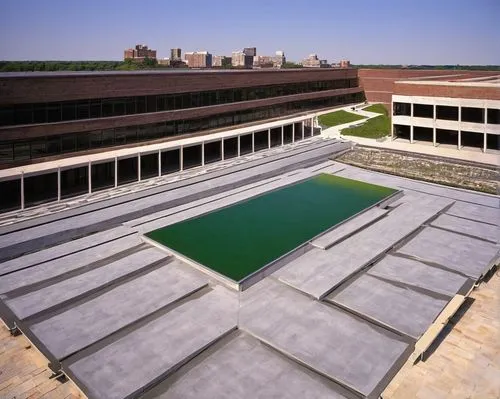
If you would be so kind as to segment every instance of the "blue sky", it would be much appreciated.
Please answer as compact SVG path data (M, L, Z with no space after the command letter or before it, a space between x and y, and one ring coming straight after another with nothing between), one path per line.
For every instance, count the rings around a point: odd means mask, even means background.
M258 54L273 54L277 50L284 50L288 59L298 61L311 52L331 62L346 58L357 64L500 64L500 0L244 0L43 0L1 0L0 47L0 60L120 60L123 56L123 49L142 42L158 50L158 57L168 57L170 47L181 47L183 51L207 50L213 54L229 55L232 51L251 46L257 47Z

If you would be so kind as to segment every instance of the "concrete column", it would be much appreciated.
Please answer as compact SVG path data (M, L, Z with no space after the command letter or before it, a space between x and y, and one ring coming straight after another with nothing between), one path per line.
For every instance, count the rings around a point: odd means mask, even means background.
M141 179L141 155L142 154L138 153L138 180L140 183Z
M88 193L91 194L92 192L92 176L91 172L92 172L91 162L89 160L88 165Z
M162 164L161 163L161 150L158 150L158 177L162 176L161 175Z
M182 145L179 149L179 164L180 162L179 168L180 166L180 171L183 171L183 147Z
M284 144L284 125L282 125L281 128L281 146L285 145Z
M458 150L460 150L462 145L461 144L461 131L459 128L458 133Z
M311 129L310 136L313 136L314 128L314 117L312 117L311 120Z
M237 140L238 158L239 157L241 156L240 145L240 137L242 136L238 135ZM252 136L253 138L253 135Z
M294 143L295 139L295 123L292 123L292 143Z
M303 141L305 137L304 133L305 129L305 123L306 122L302 121L302 139Z
M202 150L201 155L201 166L204 166L205 164L205 155L204 151L205 147L204 142L202 142L201 147Z
M252 132L252 153L256 152L255 151L255 140L254 138L255 132Z
M485 106L484 124L484 139L483 148L483 152L486 152L487 150L487 128L488 112L488 108L486 107Z
M459 106L458 109L458 123L459 121L458 128L458 150L460 150L462 146L461 143L461 106Z
M414 129L413 124L411 124L410 129L410 143L412 144L414 141Z
M435 147L437 143L436 142L436 128L437 127L433 126L433 146Z
M25 205L24 190L24 172L22 172L21 175L21 183L20 187L21 201L21 210L24 210Z
M268 132L268 149L271 148L271 130L269 127Z
M224 161L224 140L222 137L221 142L221 160Z
M436 105L437 104L433 104L433 119L435 123L435 121L437 116Z
M113 186L117 187L118 183L118 160L116 156L115 158L115 171L114 175L115 179L115 185Z
M57 201L59 202L61 199L61 172L60 167L58 167L57 174Z

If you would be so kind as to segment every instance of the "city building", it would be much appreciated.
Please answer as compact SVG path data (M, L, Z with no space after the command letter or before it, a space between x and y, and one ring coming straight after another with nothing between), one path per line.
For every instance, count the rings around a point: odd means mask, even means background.
M232 53L231 61L232 59L232 66L238 68L252 68L254 56L248 55L246 54L242 51L236 51Z
M189 68L208 68L212 67L212 55L206 51L202 51L198 52L185 52L185 60Z
M231 66L231 57L224 56L220 55L217 55L212 57L212 67L217 68L226 67Z
M279 68L280 68L286 63L286 59L284 51L278 50L280 51L276 51L275 56L273 62L274 67Z
M171 54L170 59L173 60L181 60L182 58L181 52L182 54L182 52L180 48L174 48L172 49L171 50Z
M142 60L146 58L156 59L157 55L157 51L149 49L147 45L143 44L139 44L132 48L126 49L124 52L124 59Z
M0 211L32 206L90 193L222 159L258 150L276 131L283 132L285 140L298 140L320 132L314 122L315 112L364 101L364 94L358 85L357 70L321 70L201 71L179 71L171 69L162 71L29 73L0 73L0 192Z
M339 67L342 68L350 68L350 61L348 60L341 60L339 63Z
M253 59L253 68L273 68L274 66L274 57L270 56L254 56Z
M250 48L245 48L244 47L243 52L246 56L250 56L253 57L257 56L257 52L256 47L248 47Z
M458 149L464 148L470 150L479 149L486 153L488 150L499 151L500 123L500 80L498 75L490 77L458 79L444 77L430 80L426 79L401 80L395 81L392 97L392 139L406 140L411 143L420 142L428 142L441 147L452 146Z
M302 66L306 68L328 68L329 66L327 62L327 60L320 60L316 54L310 54L308 57L301 62Z
M163 58L161 59L157 59L158 66L159 65L170 66L171 64L171 59L167 58Z

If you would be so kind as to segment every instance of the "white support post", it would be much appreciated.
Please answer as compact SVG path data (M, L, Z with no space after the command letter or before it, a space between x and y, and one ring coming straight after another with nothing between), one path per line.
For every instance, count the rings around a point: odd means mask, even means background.
M21 197L21 210L24 210L25 206L24 188L24 172L22 172L21 175L21 183L20 187L21 193L20 191Z
M268 149L271 148L271 130L269 127L268 132Z
M435 147L437 145L436 134L436 128L437 127L433 126L433 146Z
M484 137L483 148L483 152L486 153L487 149L487 128L488 112L488 108L486 107L485 106L484 124Z
M180 163L179 167L181 172L183 171L183 147L182 145L179 149L179 163Z
M115 182L114 187L117 187L118 185L118 159L119 158L115 157L115 167L114 174Z
M292 123L292 143L296 142L295 141L295 123L296 122Z
M252 153L256 152L255 151L255 132L252 132Z
M302 140L304 140L305 136L305 121L302 121Z
M88 165L88 193L91 194L92 192L92 170L91 163L89 160Z
M410 129L410 143L413 144L414 142L414 128L413 124L411 124Z
M221 159L223 162L225 158L224 155L224 140L222 137L221 142Z
M161 159L161 150L158 150L158 177L161 177L162 164Z
M61 171L60 167L58 167L57 172L57 201L60 202L61 198Z
M237 143L238 157L240 157L241 156L240 139L241 136L239 134L237 137ZM252 135L252 146L253 144L253 133Z
M284 144L284 125L282 125L281 128L281 146L285 145Z
M458 109L458 150L461 150L462 145L461 144L461 106L459 106Z
M311 129L310 136L312 137L314 134L314 117L312 117L311 120Z
M201 166L204 166L205 164L205 144L206 143L202 142L201 147L202 152L201 153Z
M138 153L138 180L140 183L141 179L141 155L142 154Z

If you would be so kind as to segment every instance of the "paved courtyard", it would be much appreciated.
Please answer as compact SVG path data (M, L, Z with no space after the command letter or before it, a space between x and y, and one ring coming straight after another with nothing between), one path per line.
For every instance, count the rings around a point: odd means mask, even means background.
M89 398L122 398L127 397L170 398L189 397L252 398L256 397L363 398L392 397L413 391L425 398L450 394L429 375L430 391L421 391L412 375L428 367L445 368L454 379L453 366L460 364L460 356L492 378L498 373L498 346L489 334L498 331L498 307L491 304L496 295L479 296L499 282L496 275L487 283L481 280L499 260L499 197L444 187L373 172L326 160L327 155L348 147L345 143L325 139L286 154L278 154L173 183L0 227L0 291L2 319L10 327L17 327L50 362L53 371L66 373ZM327 173L402 190L399 198L359 215L305 246L278 269L263 273L254 285L239 293L207 274L144 241L142 234L320 174ZM485 304L467 324L466 340L452 337L476 302L467 311L443 342L451 341L461 349L456 351L440 345L426 361L411 367L406 361L422 348L420 344L436 327L453 304L464 302L458 314L468 307L469 295ZM13 388L20 386L3 377L15 373L4 364L0 380ZM489 384L485 394L495 394L496 385ZM65 387L59 398L76 393ZM18 340L5 337L6 346ZM470 394L483 394L477 387ZM480 287L470 293L476 283Z

